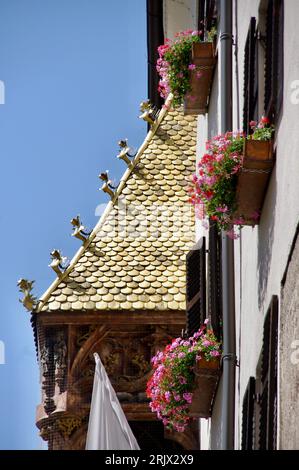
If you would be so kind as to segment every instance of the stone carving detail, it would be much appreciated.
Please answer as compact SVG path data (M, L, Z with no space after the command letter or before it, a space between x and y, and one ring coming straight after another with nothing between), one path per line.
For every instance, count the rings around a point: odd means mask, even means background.
M76 343L78 347L82 347L82 346L85 342L97 328L97 325L90 325L87 329L86 327L81 330L77 337Z
M120 364L119 351L116 351L112 350L112 351L104 362L104 364L107 374L112 374L119 365Z
M53 331L50 328L44 332L42 342L40 338L40 363L42 375L42 385L44 408L47 414L51 413L56 409L55 400L55 395L58 393L62 393L66 390L67 380L67 355L66 332L65 330Z
M46 441L50 441L51 438L54 434L57 428L56 423L53 421L49 421L47 420L42 426L39 434L42 439Z
M55 410L56 406L53 398L55 393L55 381L54 377L55 373L54 361L53 352L53 342L51 336L46 336L44 343L40 348L40 360L42 375L42 389L44 396L44 408L47 414L51 413Z
M144 355L140 353L136 353L132 358L132 364L136 365L137 366L139 370L139 374L137 375L143 375L148 371L149 367L149 361L146 360Z
M82 422L82 418L77 416L65 416L67 417L58 418L57 421L57 426L60 433L64 438L70 438L71 435L81 426Z
M169 328L157 325L141 325L136 328L130 325L121 330L110 326L101 325L102 329L81 325L76 331L72 343L75 351L71 353L72 361L68 381L71 385L68 396L68 403L76 403L76 407L81 406L86 408L90 403L95 366L93 353L97 352L99 354L110 380L116 392L123 403L137 404L146 403L148 400L145 394L146 385L151 373L150 359L158 350L162 350L173 338L179 335L177 328Z
M61 394L66 390L67 371L67 347L65 337L65 331L60 331L55 335L54 352L55 376L55 381L59 388Z

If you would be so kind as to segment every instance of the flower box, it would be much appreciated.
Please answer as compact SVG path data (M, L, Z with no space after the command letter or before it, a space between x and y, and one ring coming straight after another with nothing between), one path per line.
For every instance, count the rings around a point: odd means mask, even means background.
M268 141L246 139L244 143L244 156L242 168L238 176L236 194L237 206L236 215L240 217L245 221L241 224L252 226L258 223L259 215L262 208L265 194L274 162L273 157L273 145L272 140Z
M213 76L215 65L216 64L214 42L202 42L192 44L192 63L196 66L196 70L190 71L191 90L186 94L184 102L184 115L205 114L207 111L208 103ZM202 75L198 78L198 72Z
M221 371L220 370L220 361L218 357L210 361L201 360L196 363L195 374L195 378L196 386L193 393L192 403L190 409L190 417L203 418L207 418L211 416L214 399Z

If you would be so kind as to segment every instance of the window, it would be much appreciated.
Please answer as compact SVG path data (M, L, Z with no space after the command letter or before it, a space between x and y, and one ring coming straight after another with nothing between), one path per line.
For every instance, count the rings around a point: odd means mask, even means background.
M265 99L264 103L265 113L274 124L276 122L281 108L283 95L283 34L284 30L283 26L284 20L284 4L283 0L269 0L267 9L266 22L266 31L265 46L266 50L265 63Z
M198 31L202 31L201 38L203 40L205 39L208 31L217 26L217 22L218 20L217 16L218 12L217 3L219 3L215 0L199 0L199 6L198 27Z
M256 374L256 378L250 376L243 399L242 416L242 439L241 446L242 450L275 450L277 438L277 381L278 339L278 300L277 296L273 296L264 323L262 348Z
M244 396L243 400L242 415L242 433L241 450L252 450L254 442L253 443L254 427L254 410L255 388L255 377L250 377Z
M244 71L244 96L243 119L243 131L249 134L250 132L249 122L253 120L258 120L258 75L258 48L256 26L256 17L251 17L250 24L245 46Z
M222 339L222 273L221 250L221 236L218 231L216 224L212 221L210 221L209 236L208 265L208 312L212 327L215 334L218 339Z
M259 363L257 371L256 392L256 420L257 424L256 435L256 449L272 450L276 449L277 431L277 369L278 347L278 300L277 296L273 296L270 306L265 319L263 337L263 344Z
M190 336L200 328L206 318L206 246L205 237L202 237L199 241L187 255L186 260L186 297L187 303L186 307L187 323L187 335Z
M251 120L258 120L261 114L266 115L274 125L277 122L282 104L283 94L283 56L284 12L283 10L284 4L283 0L265 0L264 6L260 11L258 23L255 17L251 18L245 46L244 57L244 96L243 119L243 130L247 133L251 132L249 124Z

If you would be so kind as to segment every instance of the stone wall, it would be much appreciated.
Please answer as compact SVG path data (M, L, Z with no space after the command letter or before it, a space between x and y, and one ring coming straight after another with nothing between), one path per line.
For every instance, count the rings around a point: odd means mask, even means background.
M297 239L288 268L284 285L281 294L280 323L280 376L279 380L280 388L280 393L279 412L280 416L279 449L299 449L299 428L298 424L299 420L299 236Z

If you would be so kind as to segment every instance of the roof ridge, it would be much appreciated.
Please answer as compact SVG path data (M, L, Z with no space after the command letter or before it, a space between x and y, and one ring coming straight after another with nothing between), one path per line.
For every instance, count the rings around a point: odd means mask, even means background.
M174 96L170 93L167 98L165 105L161 109L156 120L148 132L135 157L132 161L132 165L128 168L123 175L112 199L108 203L102 215L87 239L76 252L71 261L68 267L60 276L56 278L40 298L35 310L38 314L44 305L50 297L52 293L58 286L68 275L95 237L100 228L101 228L110 212L113 208L121 193L124 188L127 181L132 172L138 163L141 157L151 141L169 110Z

